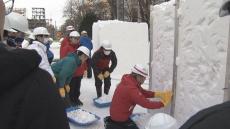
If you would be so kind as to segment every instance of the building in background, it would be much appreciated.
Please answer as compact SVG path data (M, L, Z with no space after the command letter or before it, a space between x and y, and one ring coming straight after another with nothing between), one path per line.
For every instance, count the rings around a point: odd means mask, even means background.
M33 29L40 26L46 27L46 21L45 12L45 8L37 8L33 7L32 10L32 19L29 19L29 29Z

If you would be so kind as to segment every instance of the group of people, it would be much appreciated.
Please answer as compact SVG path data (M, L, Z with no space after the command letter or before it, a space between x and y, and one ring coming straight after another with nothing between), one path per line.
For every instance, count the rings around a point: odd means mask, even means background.
M63 74L65 70L66 71L70 71L74 73L68 74L72 77L67 82L66 74L66 73L61 75L59 74L55 74L57 79L58 78L66 78L66 79L63 79L63 83L58 85L64 85L70 88L64 88L67 94L67 96L60 95L63 97L68 100L70 98L70 102L66 101L68 103L79 106L84 104L83 103L79 98L80 95L81 81L84 75L89 78L93 75L88 75L91 74L91 68L92 66L93 70L97 95L98 98L102 96L102 89L103 79L104 81L104 92L105 94L109 94L109 90L111 85L111 80L110 75L113 71L117 65L117 60L115 52L112 49L112 43L106 40L102 42L101 48L94 53L91 59L91 50L93 49L93 45L91 40L88 36L86 31L82 31L80 35L73 26L67 26L66 29L67 34L65 38L60 41L61 42L60 53L60 59L62 60L52 65L53 71L56 71L57 64L62 64L59 62L63 62L63 59L68 56L79 48L83 46L87 48L89 51L88 59L84 62L82 62L78 67L77 65L76 69L72 69L71 67L67 67L63 66L62 71ZM60 88L60 94L63 93L63 88ZM66 90L66 89L70 89L71 90Z
M111 80L110 76L117 64L116 54L112 49L112 44L108 41L103 41L101 48L94 53L91 59L91 51L93 47L91 40L87 37L86 32L82 32L82 36L72 27L68 25L69 34L63 39L61 49L61 60L52 64L49 63L46 44L49 40L49 33L45 27L38 27L33 30L32 37L26 49L21 49L26 34L29 33L28 22L25 17L12 13L13 4L14 0L12 0L12 7L6 9L3 0L0 0L0 57L1 61L0 66L0 88L0 128L7 129L70 129L65 111L65 103L69 96L70 100L69 104L74 103L78 105L83 104L79 99L80 91L80 85L82 77L85 72L89 67L93 67L97 97L102 97L102 83L104 80L104 93L108 95L111 84ZM105 129L138 129L137 125L130 118L134 108L137 104L148 109L154 109L164 107L170 103L172 95L172 91L156 92L146 90L141 87L148 75L148 70L142 65L137 64L133 66L130 74L124 74L115 91L112 100L110 108L110 115L104 118ZM209 108L212 110L206 110L202 111L193 117L181 127L184 129L219 128L229 128L228 121L218 121L214 119L224 117L228 120L229 116L229 102ZM221 7L220 16L230 15L230 1L228 1ZM159 97L161 101L151 101L147 98ZM214 111L214 116L209 113ZM10 15L14 15L13 18L9 18ZM198 123L197 127L195 123Z
M47 71L40 68L40 65L42 61L42 58L36 50L24 49L19 48L20 46L13 41L14 46L11 46L7 43L13 31L15 35L13 39L21 42L24 37L26 32L24 27L21 23L26 24L27 19L23 21L24 17L13 17L18 21L17 26L13 26L15 20L11 20L11 22L7 22L7 18L11 13L14 4L14 0L9 0L6 7L4 1L0 0L0 60L1 58L0 67L0 88L1 86L0 95L0 128L3 129L64 129L70 129L65 110L61 97L59 96L57 87L55 85L51 75ZM36 37L44 40L45 36L40 35ZM10 5L8 3L12 2Z

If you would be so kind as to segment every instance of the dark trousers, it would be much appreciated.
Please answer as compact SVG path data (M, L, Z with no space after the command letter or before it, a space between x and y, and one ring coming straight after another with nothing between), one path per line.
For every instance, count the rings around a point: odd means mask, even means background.
M126 120L128 121L122 122L116 122L111 119L110 116L108 116L104 118L104 125L105 129L139 129L137 125L136 126L135 122L130 119Z
M104 79L103 81L101 80L96 76L99 76L94 73L95 80L95 84L97 95L98 98L102 96L102 85L104 80L104 93L108 95L110 89L111 83L111 77L110 76Z
M82 76L78 76L80 77L73 77L70 83L70 91L69 95L72 102L75 103L76 103L76 102L79 98L80 94L80 90L81 84Z
M92 78L92 66L91 68L92 59L88 59L87 62L88 66L86 67L88 67L87 72L87 78Z

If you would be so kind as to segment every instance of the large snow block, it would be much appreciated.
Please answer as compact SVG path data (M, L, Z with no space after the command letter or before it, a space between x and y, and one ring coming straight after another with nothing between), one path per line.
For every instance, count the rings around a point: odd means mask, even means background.
M151 12L152 26L151 24L152 40L153 42L151 50L152 51L151 62L152 72L151 70L152 80L151 79L153 85L152 85L151 89L158 90L171 89L172 84L173 72L173 65L174 45L174 17L175 13L174 0L172 0L172 1L164 3L160 5L157 5L151 8Z
M153 85L152 89L164 89L170 87L172 83L173 60L174 38L178 35L174 35L175 28L179 28L178 56L176 61L177 67L177 83L176 94L173 96L176 98L174 114L180 125L184 123L187 119L197 112L207 107L223 102L224 96L223 90L225 83L227 53L229 34L229 22L228 18L221 18L217 15L222 2L219 0L181 0L179 4L181 6L178 10L179 26L174 26L175 22L174 17L175 13L174 1L167 2L153 7L153 11L151 12L152 22L151 30L152 32L153 40L152 55L151 53L152 60L151 64L152 68L152 80Z
M198 111L204 108L223 102L224 93L223 90L225 83L226 64L227 54L228 37L229 25L229 20L225 18L220 18L218 14L220 6L222 2L219 0L185 0L180 2L179 17L180 22L179 31L179 45L178 68L176 100L175 116L181 124L187 120L187 119Z
M117 55L118 63L117 67L112 74L112 77L115 78L120 79L123 74L132 72L130 70L132 66L138 63L146 65L149 63L149 48L148 31L148 27L146 23L140 23L126 22L118 21L114 20L116 21L100 21L96 23L93 24L93 51L96 51L99 47L100 49L101 42L104 40L108 40L112 43L113 49Z

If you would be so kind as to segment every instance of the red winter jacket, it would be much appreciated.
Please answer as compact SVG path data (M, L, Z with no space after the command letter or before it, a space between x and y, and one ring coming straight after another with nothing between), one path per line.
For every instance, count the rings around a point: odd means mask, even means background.
M63 45L60 49L60 57L61 59L67 56L68 54L73 52L77 50L76 49L79 47L79 43L78 45L74 45L70 43L70 41L66 39L66 40L64 39L62 43L64 43ZM81 65L81 66L77 68L73 76L74 77L84 76L83 75L85 70L87 70L87 64L86 62L82 64Z
M145 108L152 109L156 109L160 108L164 106L162 102L154 102L147 99L147 98L151 98L154 97L154 92L145 90L140 86L134 77L129 74L123 76L121 81L117 87L114 93L111 106L110 107L110 113L111 119L118 122L122 122L127 121L129 117L132 113L134 108L136 105L137 104Z
M61 43L60 50L60 59L64 58L67 54L66 55L66 50L65 49L67 48L64 49L65 46L70 44L70 41L68 37L65 37ZM76 50L76 49L75 48L75 50Z

